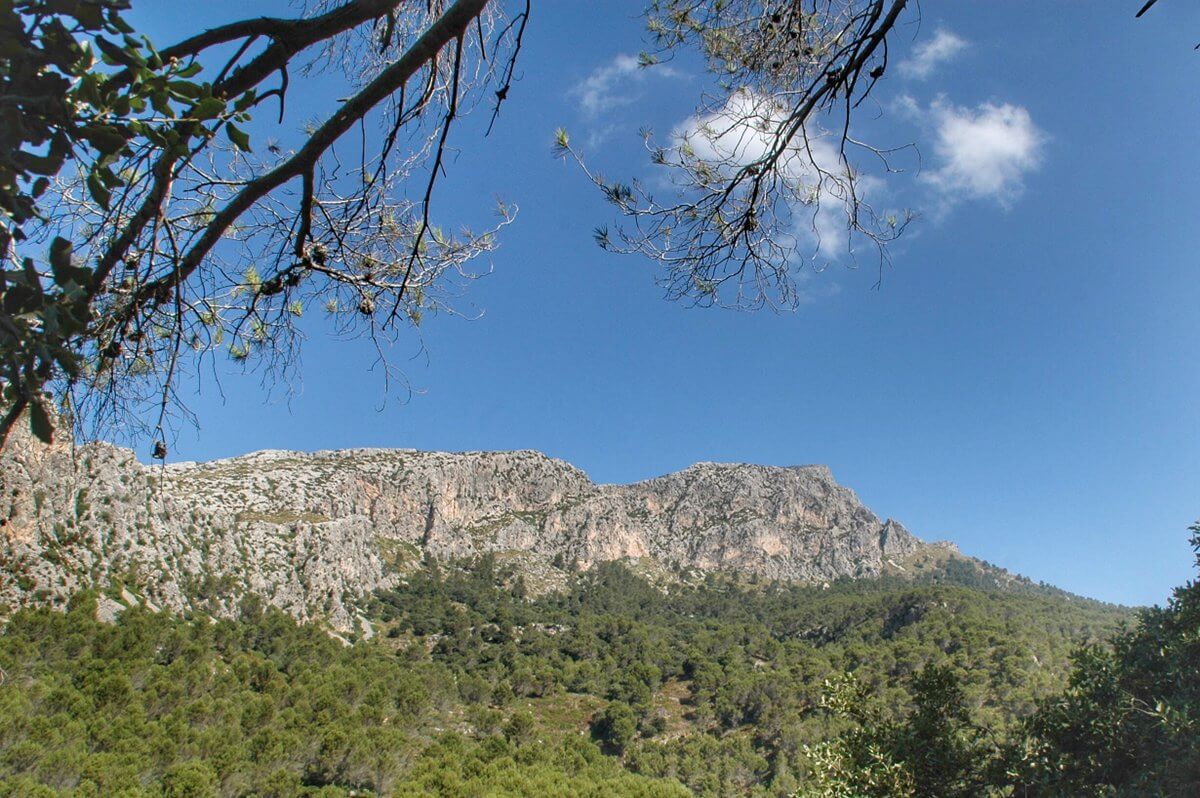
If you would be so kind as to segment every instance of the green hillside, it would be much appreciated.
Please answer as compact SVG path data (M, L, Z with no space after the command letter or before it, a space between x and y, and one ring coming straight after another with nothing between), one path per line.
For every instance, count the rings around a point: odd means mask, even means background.
M1008 590L960 584L946 571L916 581L892 577L815 587L745 583L713 575L695 584L655 585L620 564L601 565L575 578L566 591L527 599L523 581L485 558L472 564L432 565L411 574L405 586L376 596L371 614L376 635L350 644L249 601L237 622L127 609L113 625L96 622L92 597L78 595L69 613L23 610L10 617L0 641L0 795L147 796L252 795L786 795L798 788L810 767L808 746L830 739L850 725L821 707L827 681L849 672L896 717L910 705L911 676L930 664L943 665L961 681L972 718L1002 733L1044 697L1064 688L1072 648L1103 639L1132 617L1130 611L1022 584ZM959 581L980 581L964 571Z

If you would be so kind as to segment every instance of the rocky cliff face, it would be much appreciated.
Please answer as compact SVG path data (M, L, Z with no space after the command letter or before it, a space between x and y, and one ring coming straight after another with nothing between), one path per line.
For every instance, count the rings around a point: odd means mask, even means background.
M60 603L80 586L134 584L149 601L181 610L232 611L241 596L252 592L301 618L322 617L341 629L356 626L355 603L370 591L393 583L428 552L442 559L491 552L543 570L573 562L585 568L596 562L627 558L703 570L726 569L773 578L808 581L871 576L927 547L896 522L879 520L823 466L775 467L702 463L673 474L630 485L597 485L571 465L533 451L448 453L395 450L350 450L312 453L266 452L206 463L143 467L129 451L103 444L45 446L22 437L0 459L0 603Z

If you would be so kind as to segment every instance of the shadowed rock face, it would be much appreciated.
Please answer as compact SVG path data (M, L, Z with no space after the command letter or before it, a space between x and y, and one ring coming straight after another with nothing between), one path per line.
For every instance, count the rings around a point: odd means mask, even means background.
M0 601L12 604L59 602L79 587L119 580L140 586L148 600L181 610L195 606L231 613L240 597L251 592L301 618L324 617L340 628L354 626L354 602L371 590L394 583L399 569L429 553L441 558L518 553L525 563L576 562L585 568L598 561L635 558L705 570L734 570L766 577L808 581L877 575L887 561L905 558L925 546L896 522L879 520L823 466L776 467L702 463L673 474L630 485L597 485L571 465L532 451L451 453L364 449L310 453L270 451L207 463L145 467L129 451L104 444L43 446L25 436L0 457Z

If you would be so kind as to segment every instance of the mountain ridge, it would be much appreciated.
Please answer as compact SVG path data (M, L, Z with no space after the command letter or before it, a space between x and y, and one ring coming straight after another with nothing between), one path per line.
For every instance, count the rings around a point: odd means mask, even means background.
M428 557L455 559L491 554L512 563L544 590L561 583L569 571L616 559L643 563L660 573L730 571L747 577L813 583L907 572L914 560L936 568L948 558L974 564L945 543L925 543L894 519L880 519L824 465L779 466L702 462L674 472L627 484L597 483L574 465L534 450L454 452L369 448L317 451L267 450L211 461L150 466L140 463L130 450L104 443L44 445L25 434L0 457L0 603L62 605L71 593L85 587L131 586L157 605L231 615L244 595L255 594L303 620L323 619L339 630L359 627L358 605L373 591L391 586ZM998 582L1014 577L994 568Z

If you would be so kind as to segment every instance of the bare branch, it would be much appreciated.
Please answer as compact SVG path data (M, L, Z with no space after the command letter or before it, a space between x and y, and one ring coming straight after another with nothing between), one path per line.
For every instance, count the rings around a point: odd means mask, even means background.
M699 107L692 120L662 145L646 134L646 145L657 176L665 176L670 199L661 201L641 181L611 182L590 168L564 132L559 132L559 154L574 159L625 220L617 230L599 229L596 240L608 250L647 256L661 266L660 278L669 298L744 308L794 306L800 298L794 275L805 263L845 256L853 261L855 241L870 243L883 263L886 244L901 233L911 217L907 214L878 214L862 191L865 179L850 158L849 144L867 150L886 164L894 148L873 149L851 138L851 115L887 69L886 39L907 6L907 0L737 0L717 5L691 0L659 0L650 5L650 29L660 49L641 58L648 67L683 46L694 43L705 54L719 89Z

